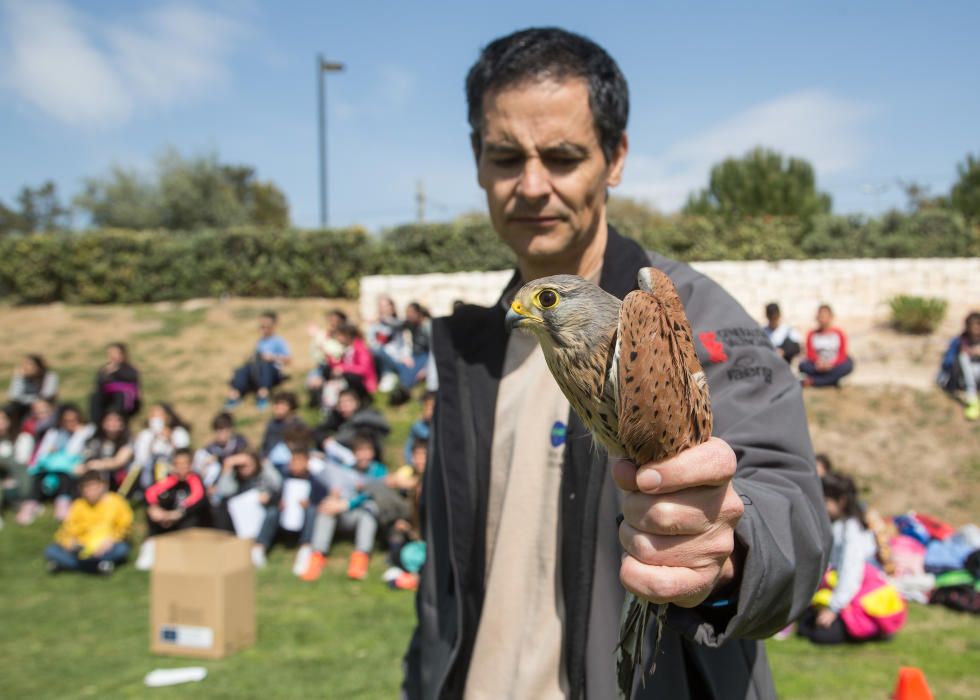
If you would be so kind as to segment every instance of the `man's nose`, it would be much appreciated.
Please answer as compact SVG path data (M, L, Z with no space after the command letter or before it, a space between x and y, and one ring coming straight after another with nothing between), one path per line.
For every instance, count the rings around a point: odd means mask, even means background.
M517 193L526 200L535 200L547 197L550 193L550 180L548 172L539 159L535 158L528 158L525 162L518 184Z

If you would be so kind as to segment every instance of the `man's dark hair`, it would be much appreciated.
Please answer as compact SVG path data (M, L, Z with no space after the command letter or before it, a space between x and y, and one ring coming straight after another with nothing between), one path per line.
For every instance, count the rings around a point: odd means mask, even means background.
M338 308L332 308L326 312L327 317L332 315L337 316L341 323L345 324L348 323L348 315L342 310Z
M781 314L780 308L777 303L773 302L766 305L765 310L765 314L768 319L773 319Z
M583 79L587 85L590 108L599 142L606 160L610 162L626 128L629 109L628 85L617 64L603 48L585 37L556 27L525 29L495 40L484 48L466 77L466 92L468 107L468 120L471 127L474 149L478 154L482 146L483 99L487 93L543 79L562 81L577 78Z
M90 482L98 482L106 486L105 480L99 471L93 470L85 471L79 478L78 483L79 488Z
M193 459L193 452L190 448L186 447L181 447L174 450L172 459L175 459L180 456L186 457L189 459Z
M272 310L265 310L260 313L260 318L265 318L269 320L273 323L277 323L278 319L278 315L276 311Z

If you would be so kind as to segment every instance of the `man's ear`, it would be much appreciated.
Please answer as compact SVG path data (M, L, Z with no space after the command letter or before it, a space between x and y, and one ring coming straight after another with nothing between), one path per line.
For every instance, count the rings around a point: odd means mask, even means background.
M626 158L628 151L628 135L624 132L621 137L620 141L613 153L612 158L608 166L607 187L615 187L620 184L625 166Z
M476 164L479 165L480 156L482 149L482 141L481 134L477 131L472 131L470 135L470 144Z

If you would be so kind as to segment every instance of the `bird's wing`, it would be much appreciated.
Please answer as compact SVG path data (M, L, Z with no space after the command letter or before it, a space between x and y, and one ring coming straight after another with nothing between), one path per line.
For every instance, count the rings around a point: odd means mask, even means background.
M644 290L631 292L625 299L620 313L619 336L619 438L629 458L637 464L663 460L710 438L712 422L706 382L695 352L690 326L672 284L668 280L670 296L664 294L658 284L657 296Z

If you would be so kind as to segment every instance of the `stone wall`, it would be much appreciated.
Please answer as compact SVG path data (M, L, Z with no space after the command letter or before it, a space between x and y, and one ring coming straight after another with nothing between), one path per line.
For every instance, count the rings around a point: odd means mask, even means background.
M819 303L829 303L840 318L887 318L887 299L900 294L946 298L955 308L967 303L980 308L980 258L952 259L885 259L754 261L693 262L693 267L714 279L737 298L752 316L762 318L765 304L774 300L780 304L785 318L800 326L808 326ZM375 318L377 297L387 294L393 298L400 312L409 301L419 301L437 316L449 313L455 300L486 305L494 303L511 275L511 271L498 271L406 276L369 276L362 278L360 292L360 311L363 319Z

